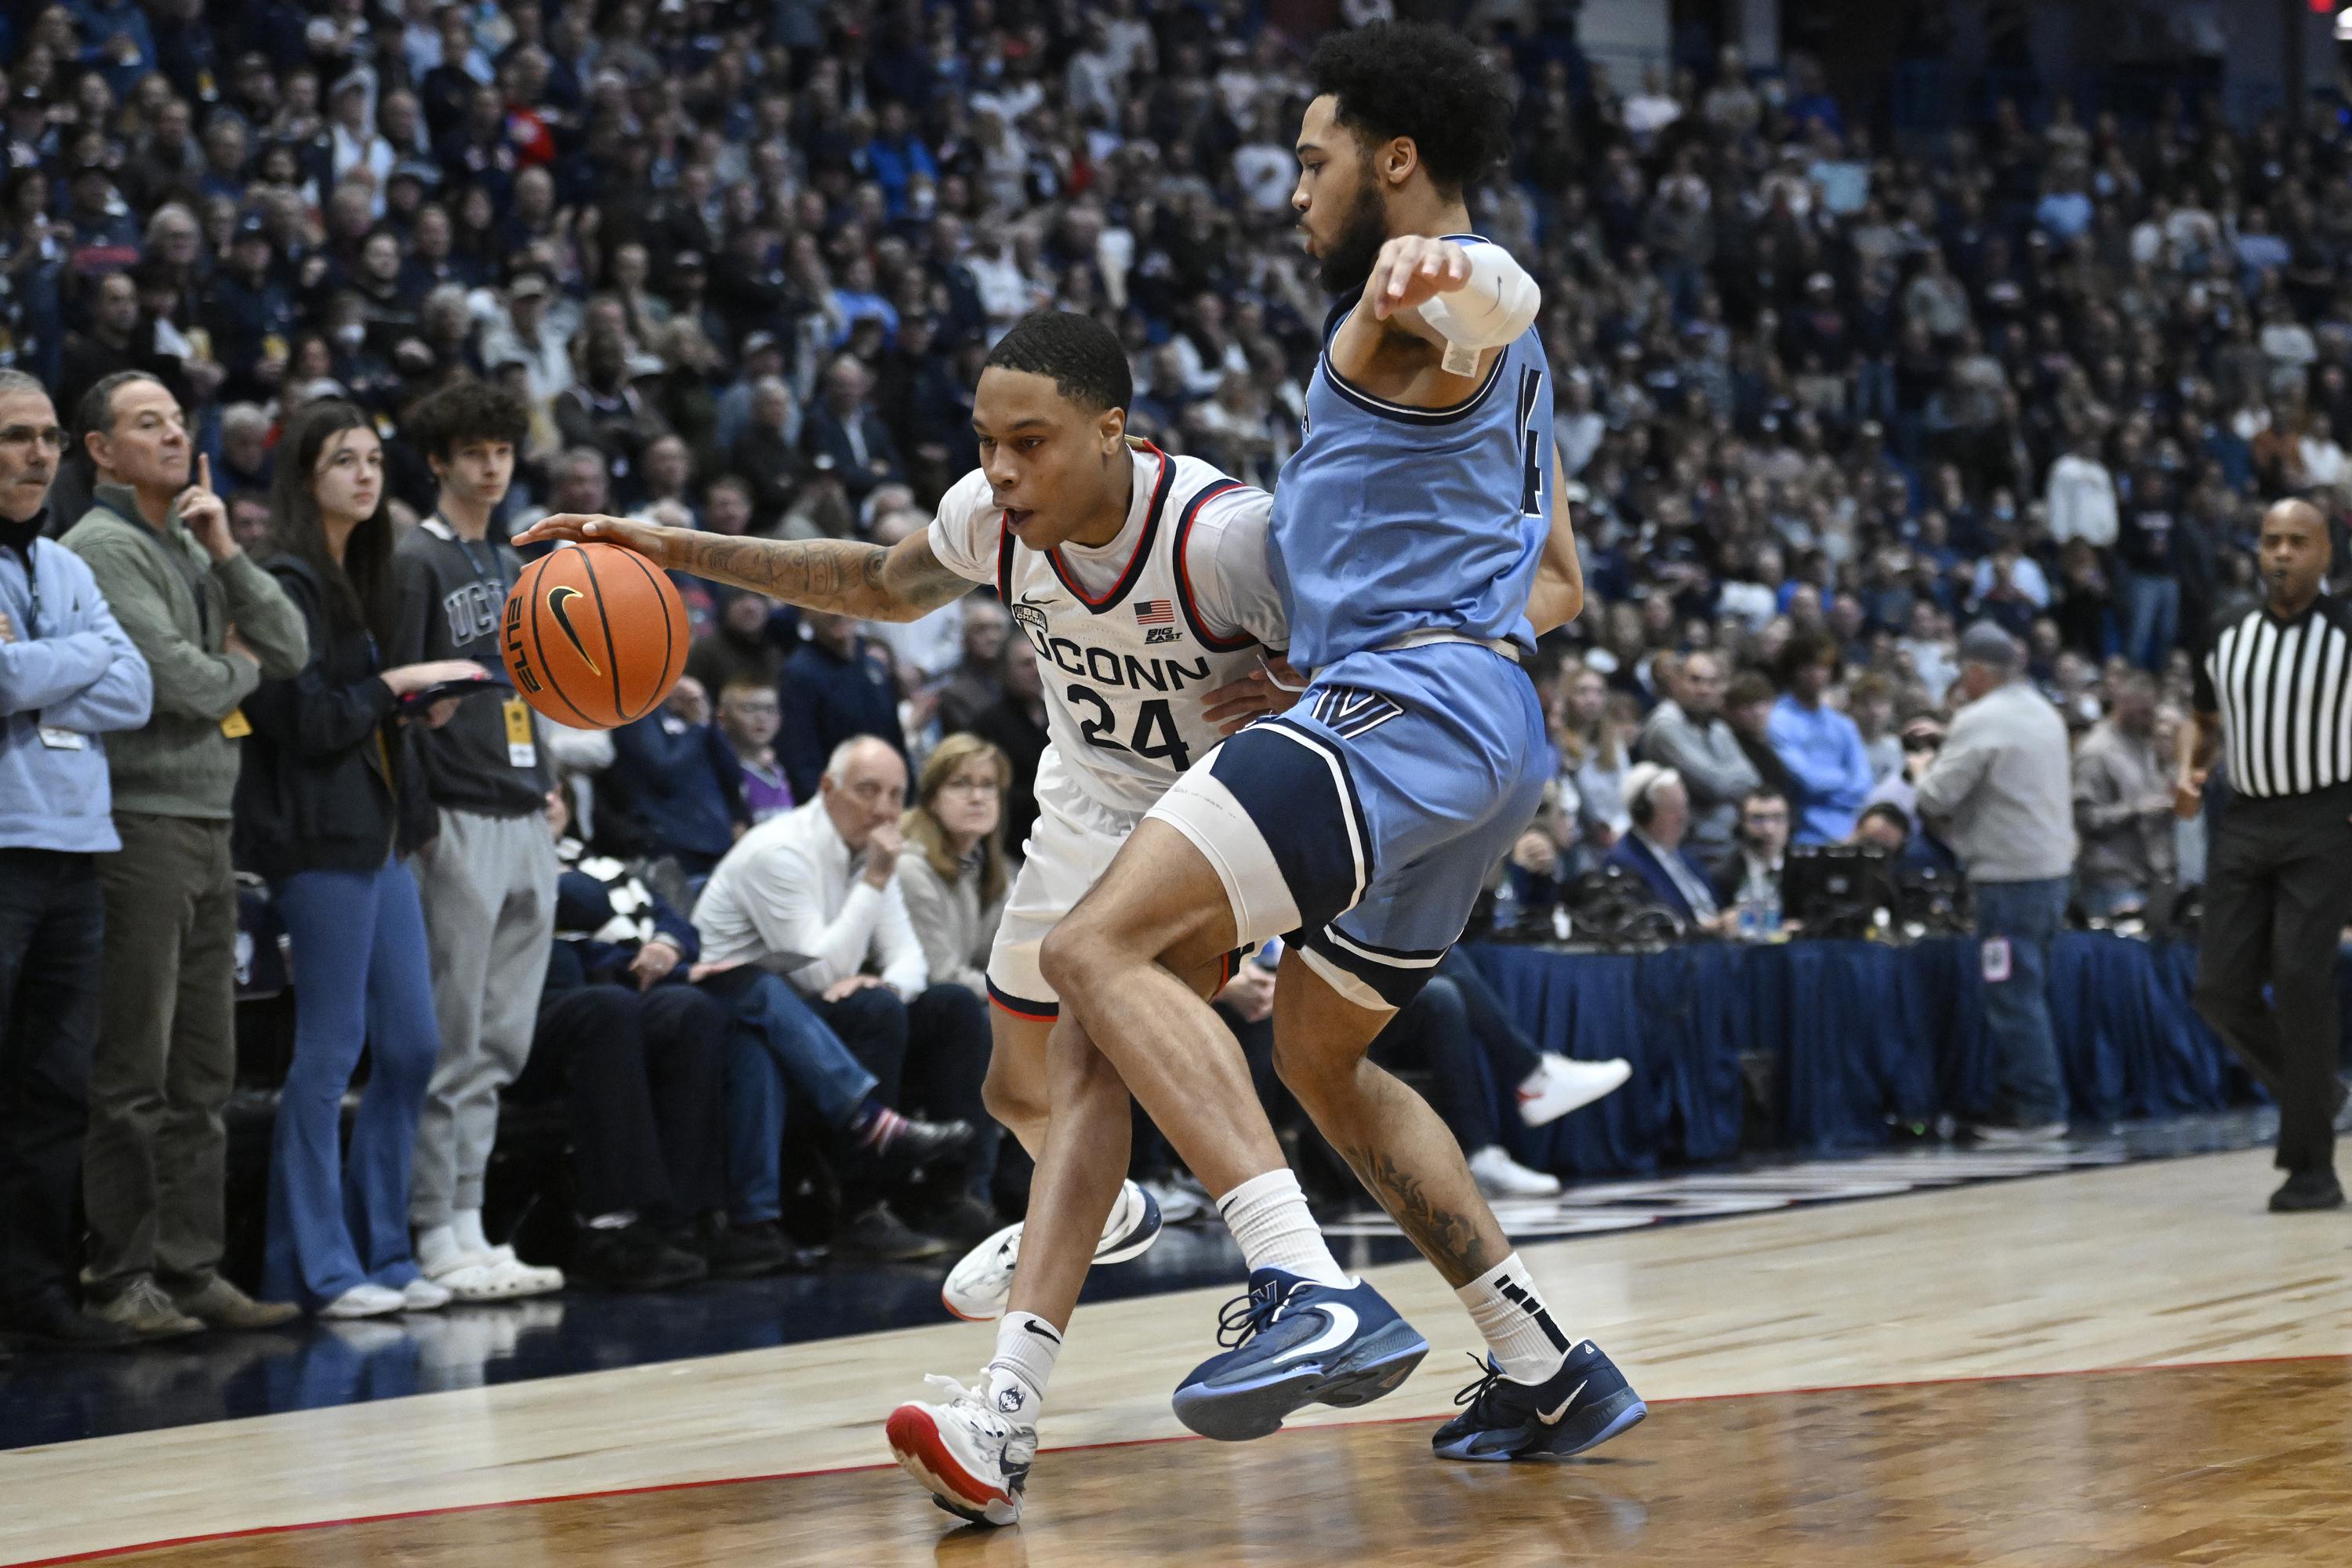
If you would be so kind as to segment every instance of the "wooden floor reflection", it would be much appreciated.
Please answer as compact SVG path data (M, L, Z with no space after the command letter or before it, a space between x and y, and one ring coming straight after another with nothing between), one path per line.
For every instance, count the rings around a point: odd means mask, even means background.
M2352 1360L2331 1358L1745 1396L1661 1405L1644 1426L1589 1458L1549 1467L1473 1467L1433 1461L1424 1421L1295 1430L1250 1446L1185 1441L1047 1453L1039 1465L1028 1522L1008 1532L955 1529L893 1470L865 1470L413 1517L139 1552L110 1562L194 1568L337 1568L358 1562L416 1568L611 1564L952 1564L981 1568L1090 1568L1098 1564L1481 1564L1643 1563L1690 1568L1926 1568L1929 1565L2344 1564L2352 1562Z

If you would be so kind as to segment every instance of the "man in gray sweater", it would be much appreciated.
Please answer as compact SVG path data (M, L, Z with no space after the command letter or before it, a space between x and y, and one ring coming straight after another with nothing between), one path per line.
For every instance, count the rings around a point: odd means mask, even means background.
M143 727L110 734L106 748L120 851L100 861L105 911L100 1029L91 1070L84 1171L88 1228L87 1310L145 1339L215 1328L266 1328L294 1316L291 1305L257 1305L216 1272L224 1247L225 1106L235 1079L234 980L237 910L230 858L232 803L247 725L239 706L262 679L296 677L309 659L304 619L270 576L240 551L204 467L190 484L192 446L177 398L154 377L131 371L104 377L83 399L79 424L97 473L93 506L61 541L84 560L118 623L152 671L152 717Z
M2046 1141L2064 1134L2066 1105L2046 999L2047 951L2063 926L2075 852L2068 734L2062 716L2022 675L2021 652L2009 634L1991 623L1979 623L1961 638L1959 689L1965 699L1940 752L1907 753L1906 765L1917 771L1917 806L1958 854L1974 894L1987 1028L2000 1060L1996 1118L1975 1127L1980 1143L2005 1144Z
M1742 749L1737 734L1722 713L1726 680L1719 659L1712 653L1697 652L1684 659L1669 701L1659 704L1643 725L1635 749L1642 759L1675 771L1681 776L1690 799L1690 823L1684 846L1713 877L1733 856L1740 801L1761 785L1759 774Z

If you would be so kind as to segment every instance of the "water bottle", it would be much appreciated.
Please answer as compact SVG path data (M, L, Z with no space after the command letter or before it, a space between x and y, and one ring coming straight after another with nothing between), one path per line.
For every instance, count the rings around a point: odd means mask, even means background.
M1495 893L1492 909L1493 929L1497 935L1508 935L1516 933L1520 919L1519 904L1510 868L1507 867Z

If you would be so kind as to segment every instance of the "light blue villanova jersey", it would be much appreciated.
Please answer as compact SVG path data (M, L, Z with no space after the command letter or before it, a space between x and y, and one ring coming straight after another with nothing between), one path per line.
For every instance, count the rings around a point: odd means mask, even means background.
M1388 402L1347 383L1329 363L1328 342L1354 302L1343 301L1326 321L1326 350L1307 389L1306 436L1279 475L1270 521L1270 565L1290 618L1289 660L1301 669L1318 669L1415 633L1445 632L1533 646L1533 633L1524 613L1550 525L1554 400L1548 359L1533 327L1498 354L1488 376L1467 400L1446 409L1420 409Z

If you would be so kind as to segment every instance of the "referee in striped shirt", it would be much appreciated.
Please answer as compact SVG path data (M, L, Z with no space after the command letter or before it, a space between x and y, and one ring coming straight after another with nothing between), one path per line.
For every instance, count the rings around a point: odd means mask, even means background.
M2194 816L2213 753L2220 752L2233 793L2210 844L2201 927L2197 1008L2280 1105L2276 1163L2288 1176L2269 1202L2273 1212L2334 1208L2344 1202L2333 1164L2334 1119L2346 1092L2336 1076L2339 1033L2334 968L2341 931L2352 915L2352 606L2321 591L2333 554L2326 519L2308 501L2284 500L2263 515L2258 552L2266 603L2220 626L2196 669L2195 725L2183 727L2175 809Z

